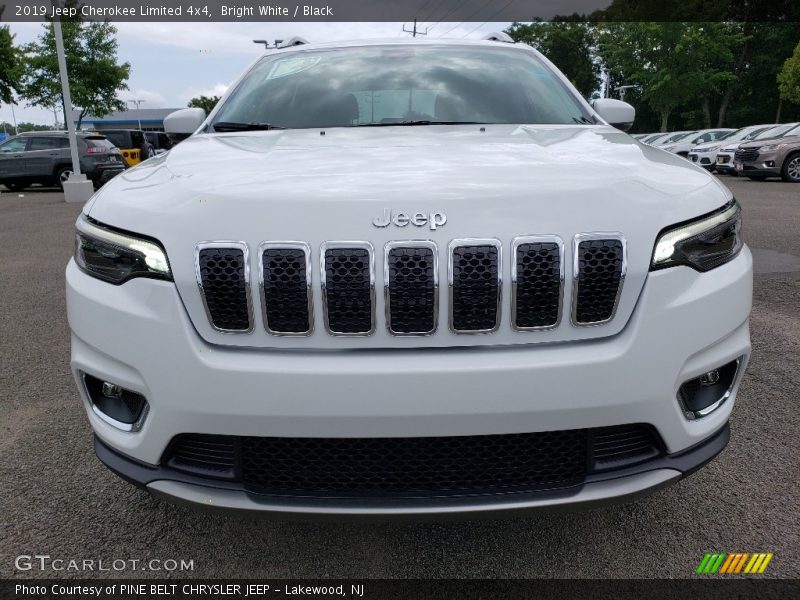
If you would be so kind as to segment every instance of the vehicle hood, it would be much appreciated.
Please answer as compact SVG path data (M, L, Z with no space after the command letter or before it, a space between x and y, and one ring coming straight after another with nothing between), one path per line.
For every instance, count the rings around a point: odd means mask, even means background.
M766 145L781 143L790 144L796 144L800 143L800 136L784 136L786 137L768 138L744 143L739 146L741 148L759 148Z
M619 333L631 315L648 274L655 238L663 228L712 211L728 202L732 194L712 176L678 156L650 147L609 126L567 126L465 125L270 131L192 136L169 151L125 172L103 187L85 209L92 218L109 225L156 238L165 246L180 296L199 334L210 343L260 347L353 348L519 344L598 338ZM438 334L424 338L391 338L382 326L370 338L334 338L320 333L303 339L269 336L261 327L249 336L222 334L210 328L196 284L194 250L199 242L220 240L245 242L251 250L251 271L258 273L256 250L263 241L295 240L307 243L314 252L314 272L318 272L320 246L327 241L355 240L369 242L376 250L376 289L383 288L382 252L388 241L419 239L431 240L439 247L443 304L447 295L447 244L456 238L492 238L500 240L507 255L514 236L556 234L564 240L567 265L575 235L589 232L621 232L628 242L628 271L615 320L597 327L561 327L532 336L511 329L506 305L501 329L489 336L450 335L445 319ZM412 214L446 213L446 225L433 229L429 224L377 227L372 222L387 210ZM511 298L509 261L505 259L502 298ZM567 276L566 299L572 290Z

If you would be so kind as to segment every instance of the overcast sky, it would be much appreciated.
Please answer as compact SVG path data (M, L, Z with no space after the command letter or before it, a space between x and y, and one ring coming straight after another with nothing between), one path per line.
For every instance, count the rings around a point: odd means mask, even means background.
M253 39L286 39L299 35L313 42L353 39L411 37L401 31L404 23L117 23L120 59L132 65L128 91L120 93L121 100L143 99L142 108L185 107L189 99L198 95L220 95L231 81L239 75L247 65L264 51L263 47L252 43ZM479 38L490 32L503 30L511 23L452 23L420 24L422 30L429 28L428 37ZM20 100L20 106L15 107L16 120L52 125L54 119L52 111L28 107ZM33 41L43 29L40 23L10 23L17 45ZM3 104L0 108L0 121L12 122L11 107Z

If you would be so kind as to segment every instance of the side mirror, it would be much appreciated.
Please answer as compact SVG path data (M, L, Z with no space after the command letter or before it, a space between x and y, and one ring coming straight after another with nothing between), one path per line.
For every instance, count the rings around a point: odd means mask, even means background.
M635 118L635 110L633 106L625 102L619 100L607 98L601 98L593 101L592 105L595 111L610 125L623 131L628 131L631 127Z
M206 119L206 112L201 108L187 108L170 113L164 120L164 128L167 133L172 134L182 134L189 135L194 133Z

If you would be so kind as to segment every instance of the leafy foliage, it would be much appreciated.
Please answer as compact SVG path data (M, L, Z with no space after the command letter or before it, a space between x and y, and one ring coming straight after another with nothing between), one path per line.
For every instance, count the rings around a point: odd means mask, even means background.
M117 64L117 53L116 28L108 22L83 23L63 21L62 27L72 101L79 109L78 126L85 115L90 113L95 116L101 117L115 110L123 110L126 105L116 96L119 91L127 89L127 82L130 72L129 63ZM33 106L50 107L62 104L60 82L53 28L51 24L46 24L38 40L23 47L23 61L21 95Z
M187 106L191 108L201 108L205 110L208 115L217 104L220 100L220 96L210 96L200 95L202 96L195 97L190 100Z
M793 55L787 59L777 77L779 88L781 98L796 104L800 104L800 42L794 49Z
M18 58L17 53L13 45L13 37L8 26L0 27L0 102L7 104L13 103L13 94L18 85Z

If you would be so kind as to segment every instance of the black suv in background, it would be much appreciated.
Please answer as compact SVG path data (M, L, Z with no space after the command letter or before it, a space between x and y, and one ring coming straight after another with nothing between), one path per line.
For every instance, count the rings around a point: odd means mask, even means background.
M0 144L0 184L13 191L18 191L37 183L44 185L62 185L69 177L72 172L72 163L67 132L44 131L23 133L7 140ZM76 132L81 171L98 188L126 168L120 152L105 136L96 133Z

